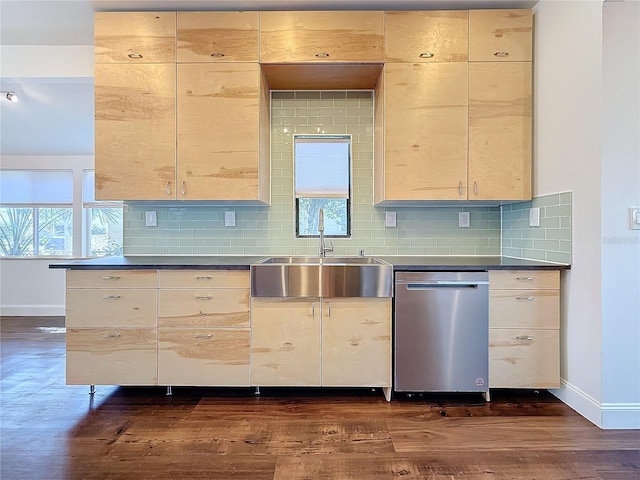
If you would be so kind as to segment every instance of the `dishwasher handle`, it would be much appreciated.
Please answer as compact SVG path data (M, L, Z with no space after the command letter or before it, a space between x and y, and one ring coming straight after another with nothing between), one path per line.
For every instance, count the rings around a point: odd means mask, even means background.
M406 283L406 290L422 290L438 288L477 288L481 285L487 285L489 282L478 281L474 282L462 281L431 281L411 283Z

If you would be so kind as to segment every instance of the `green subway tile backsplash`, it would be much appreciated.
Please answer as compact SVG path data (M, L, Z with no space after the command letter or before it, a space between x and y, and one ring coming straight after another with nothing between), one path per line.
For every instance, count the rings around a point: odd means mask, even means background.
M563 263L571 263L571 222L572 198L571 191L537 197L531 201L502 206L502 254L509 256ZM529 208L540 208L540 227L529 227Z
M293 133L351 134L352 138L352 223L351 238L331 239L335 255L357 255L361 248L368 255L498 255L505 250L522 252L524 248L536 252L533 240L552 240L559 244L568 239L563 231L570 231L570 194L557 194L557 200L545 199L545 208L560 208L553 219L556 223L546 226L557 230L550 238L523 236L522 222L528 220L528 211L516 217L518 211L529 207L517 204L500 207L417 207L388 208L372 206L373 184L373 100L371 91L286 92L273 91L271 106L271 142L272 193L270 206L175 206L129 204L125 206L124 250L126 255L141 254L168 255L316 255L317 239L296 239L293 188ZM458 228L458 211L470 211L471 227ZM397 212L397 226L389 229L384 226L386 210ZM157 227L145 227L145 210L157 211ZM236 212L236 227L224 227L224 213L228 209ZM526 246L517 247L505 244L505 238L530 239ZM548 254L549 258L569 255L563 245ZM504 235L500 234L502 225L509 225ZM541 215L541 225L549 219Z

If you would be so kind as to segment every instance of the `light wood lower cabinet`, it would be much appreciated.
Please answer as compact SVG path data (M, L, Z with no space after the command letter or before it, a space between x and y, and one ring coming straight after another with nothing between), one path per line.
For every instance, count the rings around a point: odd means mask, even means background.
M158 382L164 385L250 386L249 271L160 270L158 274L160 288L158 298Z
M67 272L66 316L66 384L157 385L156 270L88 271L72 270Z
M489 334L489 365L490 388L556 388L560 386L559 321L560 314L559 293L559 271L490 271Z
M323 299L322 336L322 386L368 386L389 387L391 380L391 300L386 298L363 299L357 298Z
M368 386L385 388L385 394L389 399L391 380L391 298L292 299L272 298L253 298L251 307L252 323L252 384L260 386Z
M261 386L321 386L321 316L319 299L275 298L253 298L251 304L252 344L252 366L251 379L252 385Z

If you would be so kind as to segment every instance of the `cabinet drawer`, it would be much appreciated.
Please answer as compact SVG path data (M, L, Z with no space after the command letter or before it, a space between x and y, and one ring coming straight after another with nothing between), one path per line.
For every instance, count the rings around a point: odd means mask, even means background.
M501 289L521 289L525 290L538 289L559 289L560 284L559 279L559 270L546 271L538 270L491 270L489 273L489 282L490 290Z
M133 328L111 329L83 328L67 328L66 337L67 351L66 355L67 375L66 384L146 385L157 385L157 334L155 328Z
M127 288L146 288L155 289L157 282L156 270L95 270L91 271L83 270L67 270L66 275L66 286L70 289L98 289L102 288L106 289Z
M384 42L383 38L384 16L382 11L261 11L260 16L260 63L310 62L323 63L346 62L384 62Z
M559 374L559 330L510 329L489 329L489 368L490 388L558 388L560 383Z
M254 11L237 12L209 11L185 12L177 12L177 62L232 62L247 61L258 62L258 12Z
M528 9L489 9L485 10L469 10L469 61L532 61L532 11Z
M170 385L205 385L228 386L248 386L250 382L250 329L200 329L178 328L159 328L158 361L159 383Z
M175 62L176 12L96 12L94 19L95 63L142 63Z
M235 327L249 327L249 289L217 289L171 290L159 290L158 313L158 326L163 327L184 327L188 326L195 327L214 327L218 326Z
M136 289L68 289L66 293L66 317L65 322L68 327L139 327L143 326L156 327L156 290Z
M559 329L560 306L559 301L559 290L554 289L546 290L491 290L490 294L489 307L490 328L536 328Z
M250 288L250 283L249 270L160 270L158 273L159 288Z
M468 12L463 10L456 11L385 11L385 54L387 62L466 62L468 57Z

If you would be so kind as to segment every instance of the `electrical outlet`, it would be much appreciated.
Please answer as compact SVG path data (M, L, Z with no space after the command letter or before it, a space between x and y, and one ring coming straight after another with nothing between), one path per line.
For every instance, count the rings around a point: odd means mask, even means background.
M387 211L385 215L385 227L396 227L396 212Z
M236 225L235 212L236 211L225 211L225 215L224 219L226 228L227 227L232 227Z
M459 227L462 228L466 228L470 227L470 212L459 212Z
M145 211L145 225L148 227L153 227L157 226L157 220L156 211Z
M640 207L631 207L629 208L630 220L630 229L635 230L640 230Z
M532 227L539 227L540 223L540 208L536 207L529 209L529 226Z

